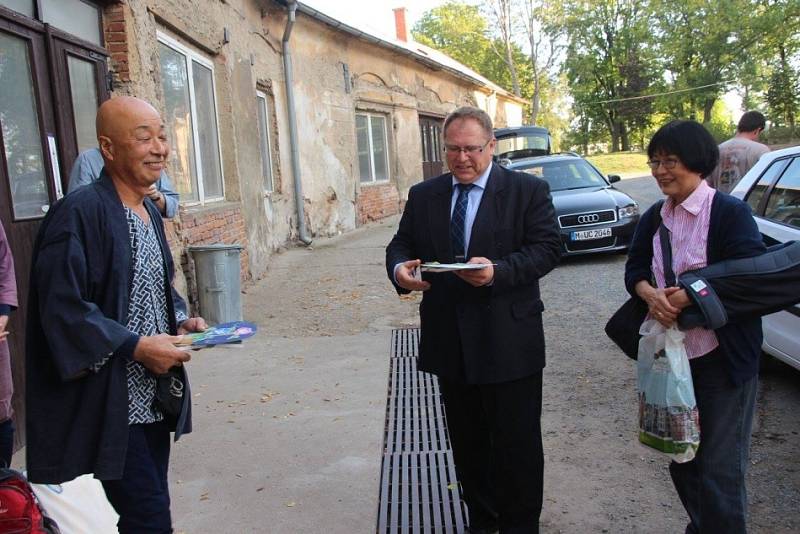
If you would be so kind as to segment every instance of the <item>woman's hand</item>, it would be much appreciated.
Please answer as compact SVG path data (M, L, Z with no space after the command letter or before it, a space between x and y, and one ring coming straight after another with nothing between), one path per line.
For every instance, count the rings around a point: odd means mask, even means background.
M677 307L670 301L670 297L683 290L677 287L664 288L666 289L652 287L648 282L643 280L636 284L635 291L647 304L651 316L666 328L668 328L674 325L682 308Z
M668 290L675 290L668 293L667 297L670 304L679 309L682 310L691 305L693 303L684 289L676 288L668 288Z

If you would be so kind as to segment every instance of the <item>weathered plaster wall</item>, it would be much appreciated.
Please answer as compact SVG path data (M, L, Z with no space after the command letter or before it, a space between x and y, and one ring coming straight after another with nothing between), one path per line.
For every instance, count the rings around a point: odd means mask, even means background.
M285 177L283 170L289 168L288 160L280 157L289 154L289 147L280 133L286 132L282 66L280 54L280 35L272 35L266 21L274 16L285 18L283 9L262 10L269 2L250 0L236 0L225 2L218 0L130 0L113 9L122 13L106 13L110 23L124 17L127 39L127 59L119 54L111 60L117 74L116 94L131 94L147 99L163 110L157 32L164 33L213 62L217 113L226 200L200 206L182 207L181 213L191 215L192 225L182 225L179 216L171 231L173 254L186 262L185 246L197 242L197 235L205 236L205 242L224 242L225 236L214 230L220 210L238 210L244 221L244 228L236 241L246 246L244 277L260 277L265 272L270 254L285 243L292 235L293 202L291 177ZM265 193L256 105L256 87L269 95L269 124L272 148L274 191ZM228 28L229 42L223 43L224 28Z
M292 37L296 91L305 195L310 201L310 227L314 233L328 234L353 228L358 222L386 215L387 198L406 198L409 187L422 179L421 148L419 114L442 117L460 105L478 105L490 113L498 126L509 124L509 108L522 107L493 92L477 89L475 85L442 71L435 71L404 55L362 40L299 13ZM359 183L355 125L356 110L386 114L390 126L389 137L390 184L396 188L397 194L383 184L369 185ZM370 216L366 205L359 205L361 193L368 195L368 202L379 211ZM378 187L382 192L382 201L377 199L370 187Z

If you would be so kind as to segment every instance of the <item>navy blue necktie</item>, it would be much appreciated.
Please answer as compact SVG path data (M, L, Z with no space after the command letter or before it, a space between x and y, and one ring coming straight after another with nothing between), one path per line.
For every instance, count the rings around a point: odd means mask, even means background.
M475 184L457 184L459 192L452 214L450 226L450 233L453 252L456 262L462 262L466 261L466 249L465 245L466 239L465 224L469 193Z

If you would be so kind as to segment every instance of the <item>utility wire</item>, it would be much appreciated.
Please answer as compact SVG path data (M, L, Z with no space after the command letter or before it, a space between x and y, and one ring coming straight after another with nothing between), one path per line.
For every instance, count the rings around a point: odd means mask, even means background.
M653 94L622 98L598 101L584 104L585 105L595 105L600 104L622 102L626 101L646 99L675 94L694 91L710 87L732 83L732 79L727 81L722 81L696 87L671 91Z

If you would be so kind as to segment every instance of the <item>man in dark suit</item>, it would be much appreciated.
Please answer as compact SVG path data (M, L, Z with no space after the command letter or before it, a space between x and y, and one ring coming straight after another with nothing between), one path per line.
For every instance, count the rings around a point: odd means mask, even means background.
M419 369L438 375L458 475L470 517L470 532L493 532L499 527L503 534L537 532L542 503L543 459L540 424L542 392L542 369L546 365L539 280L558 264L560 239L547 183L533 176L507 170L491 162L495 141L490 117L478 108L462 107L449 114L444 123L444 143L449 173L412 186L397 233L386 249L387 271L398 292L425 291L420 305L421 331ZM486 264L485 268L415 276L421 262Z

